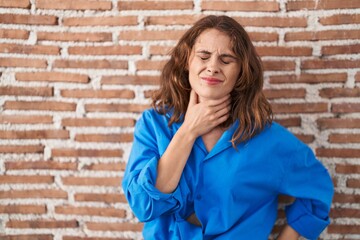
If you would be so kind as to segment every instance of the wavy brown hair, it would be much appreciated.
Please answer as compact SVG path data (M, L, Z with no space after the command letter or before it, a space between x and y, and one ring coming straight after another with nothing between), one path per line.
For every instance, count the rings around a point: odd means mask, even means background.
M198 20L181 38L178 43L172 50L170 54L171 58L165 65L162 71L160 82L160 88L154 95L152 105L156 111L163 115L171 111L172 113L169 124L181 121L186 112L189 100L191 88L189 81L188 63L190 54L198 36L206 29L215 29L228 35L231 39L234 54L240 59L240 64L241 70L237 81L231 93L231 111L229 119L220 126L227 127L239 119L240 123L233 136L231 141L234 147L239 143L247 141L263 129L268 124L272 123L272 111L271 106L263 94L263 71L261 61L246 31L238 22L231 18L226 16L215 16L211 15Z

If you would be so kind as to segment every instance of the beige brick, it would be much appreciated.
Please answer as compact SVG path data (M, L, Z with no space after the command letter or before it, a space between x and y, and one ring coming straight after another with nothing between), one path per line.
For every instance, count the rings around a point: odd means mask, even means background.
M30 34L30 32L25 30L9 29L0 29L0 38L9 39L28 39Z
M338 15L334 15L327 17L320 17L319 22L323 25L333 25L352 24L356 24L360 23L360 15L358 14L336 14Z
M296 103L292 104L282 103L273 103L272 105L274 113L320 113L327 112L328 110L328 104L326 103Z
M129 75L125 76L106 76L102 77L101 82L102 85L120 85L124 84L139 85L158 85L160 81L160 79L159 81L160 76L150 76Z
M52 116L44 115L17 115L19 114L12 115L8 115L2 114L4 115L0 115L0 123L7 124L48 124L53 123L53 119Z
M334 0L317 0L319 1L312 0L308 1L307 0L303 1L291 1L287 2L286 7L287 11L291 11L305 9L311 10L326 9L338 9L355 8L359 8L360 6L360 5L359 1L355 0L347 0L339 2L340 1Z
M123 90L61 90L61 95L62 97L71 98L111 98L122 99L120 98L127 99L132 99L136 96L135 95L134 91L125 89Z
M9 53L28 54L35 54L54 55L59 55L60 53L60 48L56 46L35 45L31 45L11 44L0 44L0 52L3 53Z
M256 49L259 55L262 56L311 56L312 54L312 48L310 47L256 47Z
M183 30L143 30L141 31L125 31L121 32L119 38L120 40L139 41L148 41L167 40L177 40L181 38L181 36L186 32Z
M360 128L360 119L354 118L348 118L344 119L338 118L321 118L317 120L317 123L320 129L345 128Z
M141 54L142 52L142 47L140 46L132 46L121 45L117 46L96 46L76 47L69 47L68 52L72 55L132 55Z
M132 142L133 138L133 134L77 134L75 137L75 141L84 142Z
M301 125L301 118L299 117L292 117L288 118L284 118L278 119L280 118L275 118L274 121L275 121L286 127L300 127Z
M127 215L125 211L126 210L109 207L105 208L89 207L84 207L64 206L59 206L55 207L55 212L56 214L69 215L78 215L93 216L110 217L123 218Z
M303 17L234 17L235 21L236 20L245 27L249 26L266 27L307 27L307 19Z
M264 89L264 93L266 97L266 98L270 99L289 98L304 98L306 94L306 90L304 89L266 89L265 91Z
M58 21L57 17L53 16L43 15L35 15L15 14L0 14L0 23L5 24L15 24L36 25L57 25Z
M0 235L2 240L53 240L53 235L49 234L24 234L20 235L12 235L2 236Z
M63 148L60 148L56 149L52 149L52 156L55 157L121 157L124 151L120 150L113 150L105 149L101 150L91 149L77 149Z
M358 88L324 88L326 89L322 89L319 91L319 95L324 98L342 98L351 97L355 98L356 97L360 97L360 89Z
M265 71L286 71L295 70L296 65L294 61L285 61L265 60L267 61L263 61L263 66Z
M137 70L154 70L161 71L166 63L168 61L166 60L141 60L136 62L136 66Z
M360 68L360 60L333 60L335 59L323 60L317 59L315 60L305 60L301 62L301 69L339 69L343 68L347 69L354 68Z
M360 134L330 134L329 137L328 141L331 143L344 143L342 144L351 143L360 143Z
M86 75L82 74L78 74L59 72L19 72L15 74L15 76L16 80L21 81L31 81L58 82L65 82L84 83L88 83L90 78Z
M269 42L278 41L279 36L278 33L272 32L250 32L248 33L251 40L251 41L256 42Z
M61 121L63 126L72 127L131 127L135 125L135 119L123 118L75 118L65 118Z
M82 202L103 202L108 204L113 203L117 203L122 202L122 203L126 202L126 199L124 195L123 194L107 193L102 194L104 193L99 194L95 193L75 193L74 197L75 201Z
M146 109L150 108L150 105L136 104L86 104L85 107L86 112L142 112Z
M76 220L63 220L65 221L59 220L10 220L6 223L6 227L9 228L31 229L60 229L73 228L77 228L79 224Z
M45 101L47 102L41 101L6 101L4 105L4 109L21 110L33 110L54 111L75 111L76 109L76 104L74 103L63 102L51 101Z
M37 0L36 4L37 8L42 9L48 9L69 10L111 10L112 6L112 5L111 1L104 1L98 0L100 1L92 0L79 0L75 1L69 0Z
M61 179L64 185L68 185L85 186L120 186L121 184L121 178L119 177L62 177Z
M0 213L11 214L45 214L47 210L46 207L46 205L18 205L12 204L10 205L0 205ZM3 239L2 236L1 239Z
M35 169L42 170L77 170L77 166L78 164L74 162L59 162L51 160L52 161L26 161L6 162L5 165L5 169L10 170L21 170L28 169L37 170Z
M316 155L319 157L323 157L336 158L334 157L343 158L359 158L360 156L360 149L344 148L339 148L334 149L326 148L317 148L316 151Z
M38 59L20 58L8 57L6 58L0 58L0 67L19 67L38 68L46 68L47 66L47 62L46 60Z
M308 32L310 31L298 32L290 32L285 34L285 41L308 41L329 40L333 40L354 39L360 39L360 30L326 30L327 31Z
M1 131L0 129L0 139L68 139L69 137L69 132L65 130L38 130L18 131Z
M355 45L350 45L332 46L323 46L321 49L322 56L323 55L327 55L346 54L359 54L360 52L360 44L353 44Z
M143 227L143 224L141 223L115 223L97 222L86 222L85 224L89 230L96 231L130 231L141 232Z
M44 147L43 145L0 145L0 153L38 153L43 153Z
M180 1L155 1L149 0L151 1L118 1L118 9L119 11L132 10L189 10L193 8L193 2L188 0Z
M334 113L353 113L360 112L360 104L358 103L333 103L331 106L331 111Z
M53 96L53 88L45 87L19 87L11 86L7 86L5 87L0 87L0 95L7 96L5 95L12 96L39 96L48 97Z
M201 18L205 16L201 15L197 15L191 14L193 15L181 15L161 16L149 16L145 18L145 25L191 25Z
M18 190L0 191L0 199L33 199L31 198L40 199L67 199L67 192L66 192L62 190L50 189L38 189L34 190Z
M123 61L119 60L120 61L114 60L91 60L87 61L79 60L56 60L53 65L54 68L63 68L68 69L75 68L96 69L127 69L128 65L127 61Z
M207 10L212 11L212 10L223 11L251 11L272 12L276 12L280 10L280 8L279 3L272 1L249 1L251 2L245 1L206 1L202 2L201 7L203 10Z
M15 0L17 1L11 0L0 0L0 7L9 8L24 8L29 9L30 7L30 0Z
M126 163L122 162L118 162L116 163L95 163L88 165L84 165L83 168L85 170L102 171L124 171L126 166Z
M69 42L67 41L73 42L71 41L82 42L107 42L112 41L112 34L110 33L101 33L103 32L95 33L86 33L76 32L78 33L72 32L38 32L37 35L37 39L40 41L62 41Z
M174 46L161 46L154 45L150 46L150 54L153 55L170 55L170 53Z
M39 176L35 176L15 175L3 175L1 176L0 177L0 183L3 184L50 184L54 183L54 177L52 176L47 176L43 175Z
M63 22L64 26L130 26L137 25L138 21L137 16L118 16L114 17L64 17Z
M316 84L329 82L331 83L335 83L339 82L342 83L346 82L347 78L347 73L329 73L327 74L302 74L298 76L296 75L284 75L270 76L270 83L276 84L287 83L299 83Z

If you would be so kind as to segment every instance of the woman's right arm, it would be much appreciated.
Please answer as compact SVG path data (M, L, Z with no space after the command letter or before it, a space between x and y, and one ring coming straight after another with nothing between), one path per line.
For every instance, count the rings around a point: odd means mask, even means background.
M137 217L141 221L149 221L165 213L175 212L183 202L183 196L178 186L181 175L195 140L202 133L210 130L228 118L228 101L226 98L202 104L198 104L196 94L192 91L188 110L183 124L171 140L162 156L160 156L159 149L159 143L154 128L159 126L154 126L150 115L143 116L138 122L135 129L133 146L126 169L123 180L123 189L130 206ZM167 128L167 125L161 127ZM210 118L210 120L205 119Z
M189 103L184 122L172 139L168 147L160 159L158 164L156 186L161 192L170 193L174 191L178 185L182 173L196 138L210 131L223 122L229 117L230 105L229 95L217 100L210 100L199 104L197 94L193 91L191 91Z

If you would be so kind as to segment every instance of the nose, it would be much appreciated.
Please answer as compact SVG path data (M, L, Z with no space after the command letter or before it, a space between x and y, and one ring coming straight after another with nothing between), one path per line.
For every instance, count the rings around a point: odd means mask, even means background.
M219 69L218 64L216 59L212 58L209 62L208 60L207 68L207 72L210 74L214 74L219 73L220 70Z

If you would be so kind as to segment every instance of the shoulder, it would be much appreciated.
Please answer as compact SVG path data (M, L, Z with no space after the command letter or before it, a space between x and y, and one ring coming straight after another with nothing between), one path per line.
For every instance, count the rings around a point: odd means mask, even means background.
M259 134L253 139L257 145L267 146L268 150L283 152L290 152L295 151L300 148L306 145L298 139L295 135L286 128L274 121L273 123L269 125Z
M149 108L142 112L142 113L138 121L137 122L138 126L140 124L162 124L167 124L169 120L169 118L168 114L162 115L164 114L161 114L154 109L153 108Z
M295 135L286 128L278 123L277 122L273 122L269 128L269 133L273 138L278 139L282 141L288 141L292 142L297 143L300 141Z
M158 135L171 136L174 131L175 127L179 124L173 124L170 128L169 124L171 113L162 114L156 111L156 110L152 108L144 111L141 115L136 124L135 129L135 133L142 134L146 134L145 132L150 133L148 134Z

